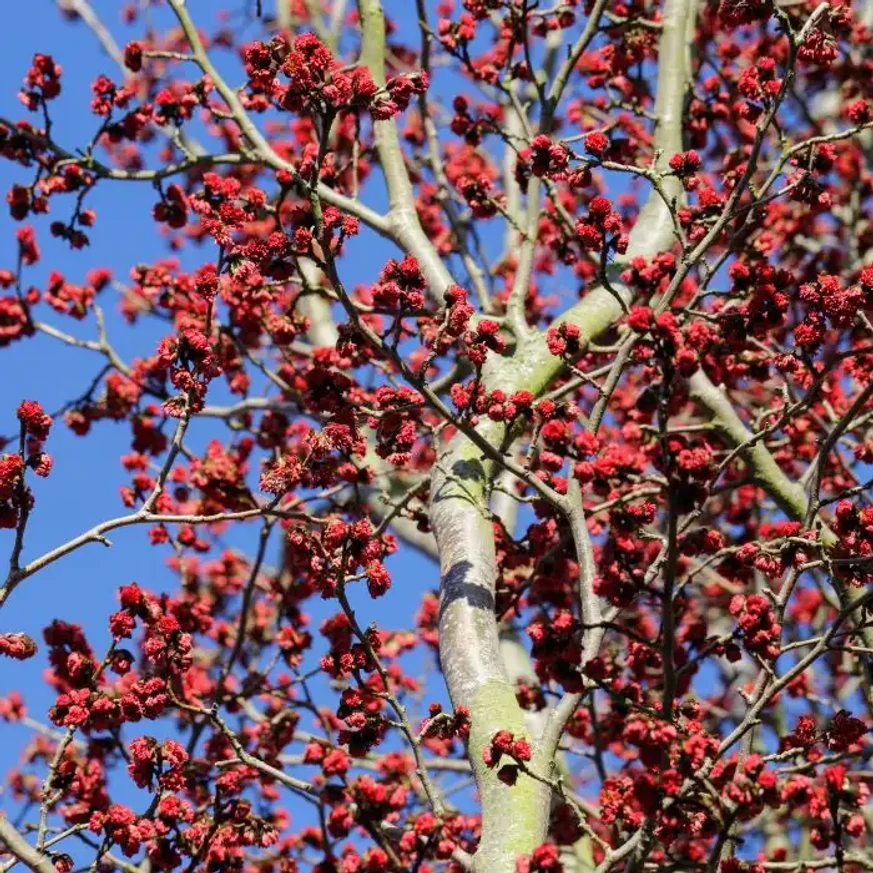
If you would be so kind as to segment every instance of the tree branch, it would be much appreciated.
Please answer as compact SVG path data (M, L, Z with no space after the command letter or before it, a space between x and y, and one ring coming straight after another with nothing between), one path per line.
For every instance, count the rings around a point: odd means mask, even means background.
M34 873L57 873L54 864L49 856L39 851L29 843L25 839L9 821L4 814L0 812L0 840L14 857Z
M394 119L374 121L376 148L388 191L390 207L387 219L391 234L401 249L415 256L428 282L430 293L438 304L442 304L444 292L454 281L446 266L422 228L418 218L414 196ZM384 66L385 50L385 23L381 0L357 0L362 34L361 63L369 69L375 83L381 87L385 87L386 79Z

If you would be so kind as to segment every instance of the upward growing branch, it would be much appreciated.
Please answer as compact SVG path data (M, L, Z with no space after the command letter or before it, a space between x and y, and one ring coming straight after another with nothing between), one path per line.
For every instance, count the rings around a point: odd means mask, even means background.
M503 814L506 790L481 764L481 750L499 729L524 731L521 714L501 664L495 608L495 549L487 495L497 468L460 434L441 453L434 473L431 492L431 520L440 553L441 574L440 645L442 667L454 703L470 708L474 729L470 739L471 754L483 805L483 836L475 861L478 870L513 871L513 857L543 841L547 793L538 785L515 785L512 804L523 813L519 820L510 820ZM668 155L681 149L681 111L689 75L687 41L694 28L692 0L668 0L661 39L657 105L664 114L656 126L655 149ZM486 391L499 386L506 394L524 388L538 394L545 390L562 369L562 362L550 353L543 336L520 329L519 312L515 317L517 346L510 357L489 361L482 375ZM632 234L627 257L644 256L671 248L674 240L669 204L659 205L663 193L653 190ZM623 314L623 307L605 288L596 288L563 317L581 327L586 343L611 326ZM573 713L577 698L551 721L536 765L550 773L564 720ZM530 246L529 258L522 254L513 294L517 307L527 289L524 271L532 264L533 242L524 242ZM479 433L496 447L506 440L506 427L490 422L480 425ZM532 223L539 215L540 186L528 188L527 220ZM596 622L599 614L596 597L590 591L582 595L588 621ZM577 537L582 537L585 521L578 504L567 506ZM665 179L661 190L678 199L682 189L678 179ZM594 585L590 564L583 547L583 585ZM593 37L593 26L583 32L583 46ZM599 16L603 4L597 4L592 16ZM552 92L559 98L563 85Z
M374 121L376 148L388 191L390 207L388 220L392 235L400 247L416 257L428 281L430 292L438 304L442 304L444 291L454 283L451 275L431 242L422 229L415 205L415 198L409 177L395 122L390 120ZM386 85L385 64L386 42L385 23L381 0L357 0L362 31L361 62L369 69L375 83L382 88Z

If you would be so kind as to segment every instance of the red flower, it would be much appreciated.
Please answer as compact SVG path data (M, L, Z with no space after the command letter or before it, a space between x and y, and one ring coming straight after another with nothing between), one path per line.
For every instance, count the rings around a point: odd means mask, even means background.
M610 144L608 137L602 132L596 131L588 134L585 138L585 148L590 154L599 159L603 157Z
M4 633L0 635L0 654L17 660L25 660L35 655L37 651L37 646L31 637L23 633Z
M127 43L124 50L124 62L126 67L133 72L137 72L142 68L143 54L143 48L140 42L132 41Z
M53 421L51 417L45 413L40 404L35 401L23 401L18 408L17 414L27 434L41 441L47 439Z

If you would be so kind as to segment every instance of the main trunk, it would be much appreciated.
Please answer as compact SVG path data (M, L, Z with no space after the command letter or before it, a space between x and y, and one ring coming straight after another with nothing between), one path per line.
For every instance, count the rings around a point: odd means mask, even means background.
M522 774L512 787L500 781L497 771L487 768L482 754L498 731L507 730L532 742L513 688L503 671L494 607L496 564L493 528L487 496L489 470L479 458L480 452L464 438L456 437L441 457L432 484L431 521L439 549L441 573L440 648L442 667L454 705L470 709L471 727L468 749L482 808L482 840L474 858L474 869L483 873L514 873L516 858L529 853L546 839L550 798L549 786Z

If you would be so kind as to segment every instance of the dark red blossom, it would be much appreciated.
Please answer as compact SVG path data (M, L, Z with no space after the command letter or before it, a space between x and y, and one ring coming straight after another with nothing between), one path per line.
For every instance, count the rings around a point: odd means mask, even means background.
M598 131L590 133L585 137L585 148L590 154L597 158L602 158L609 146L609 138L603 133Z
M47 440L52 423L52 418L46 414L40 404L36 401L22 401L17 412L18 417L26 433L38 440L42 441Z

